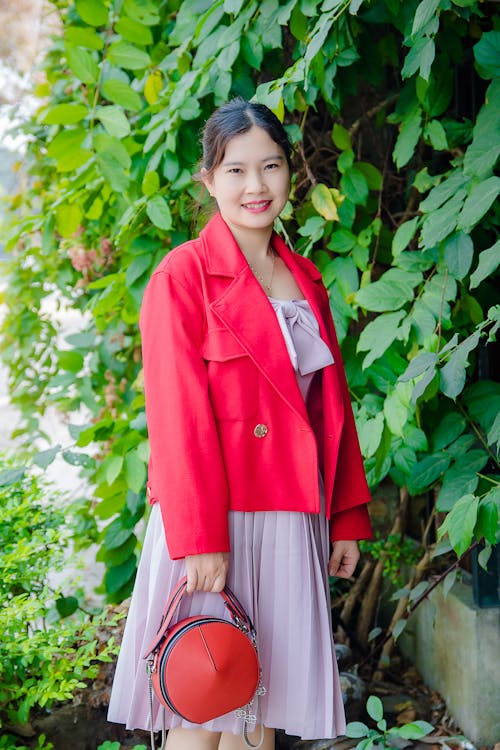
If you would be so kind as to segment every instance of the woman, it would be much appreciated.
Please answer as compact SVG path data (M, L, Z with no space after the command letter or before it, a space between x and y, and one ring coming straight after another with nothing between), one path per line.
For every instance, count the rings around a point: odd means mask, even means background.
M153 506L116 673L108 718L131 727L149 728L147 683L142 656L158 628L161 611L174 584L187 573L189 596L181 604L179 617L208 612L222 615L222 600L212 595L228 584L242 602L256 626L265 693L262 703L265 750L274 748L274 727L310 740L343 734L345 722L332 638L327 574L350 578L359 558L357 540L372 535L366 507L369 495L326 290L313 263L289 250L272 228L287 200L290 186L291 148L281 122L264 106L236 99L216 110L204 129L201 178L219 210L197 238L176 248L159 264L146 289L141 315L147 422L151 447L148 494ZM166 711L169 750L241 750L241 720L231 713L199 728ZM161 727L161 713L155 705L155 728Z

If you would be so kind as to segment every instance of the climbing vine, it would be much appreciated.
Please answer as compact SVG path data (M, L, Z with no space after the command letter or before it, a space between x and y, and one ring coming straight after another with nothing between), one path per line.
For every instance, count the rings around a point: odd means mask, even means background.
M138 324L141 297L150 274L162 256L196 231L199 194L191 179L199 156L199 130L214 107L236 94L268 104L283 121L295 146L296 171L290 200L278 225L296 250L313 258L323 273L343 351L369 481L373 489L389 479L412 497L434 492L431 519L438 518L440 547L462 554L475 539L484 541L483 563L498 539L500 399L492 358L500 317L497 280L500 256L497 160L500 152L500 25L496 4L471 0L215 0L75 0L52 0L62 26L44 62L46 81L37 86L40 108L29 124L28 187L12 201L13 219L7 242L12 258L1 349L9 367L12 398L23 410L31 441L38 433L38 415L52 404L69 416L72 446L49 446L33 458L43 468L60 452L69 464L80 466L95 490L89 506L101 528L98 558L106 564L105 592L112 602L129 595L136 567L136 524L145 511L145 483L148 455ZM46 309L46 298L81 312L81 330L62 339Z

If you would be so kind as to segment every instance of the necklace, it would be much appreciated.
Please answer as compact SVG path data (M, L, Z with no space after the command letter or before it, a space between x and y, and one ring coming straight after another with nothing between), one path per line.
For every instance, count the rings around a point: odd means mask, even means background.
M271 248L272 258L272 266L270 278L267 284L263 276L259 273L257 271L253 265L249 263L250 268L257 279L268 293L272 292L271 291L274 275L276 255L274 251L273 252Z

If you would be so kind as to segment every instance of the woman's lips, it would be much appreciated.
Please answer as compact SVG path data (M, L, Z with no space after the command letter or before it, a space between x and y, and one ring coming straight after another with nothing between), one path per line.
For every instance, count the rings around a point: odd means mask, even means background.
M242 204L244 209L253 213L260 213L266 211L270 206L272 202L271 200L263 200L259 201L254 201Z

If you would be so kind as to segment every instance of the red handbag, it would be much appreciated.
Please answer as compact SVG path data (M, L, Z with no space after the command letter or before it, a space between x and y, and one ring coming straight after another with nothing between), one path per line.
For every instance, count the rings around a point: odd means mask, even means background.
M191 616L172 625L171 621L186 589L187 579L183 578L171 595L164 610L157 634L144 656L147 662L150 685L162 705L192 723L201 724L234 710L242 708L251 702L259 684L260 673L254 626L238 599L227 587L220 593L233 621L207 615Z

